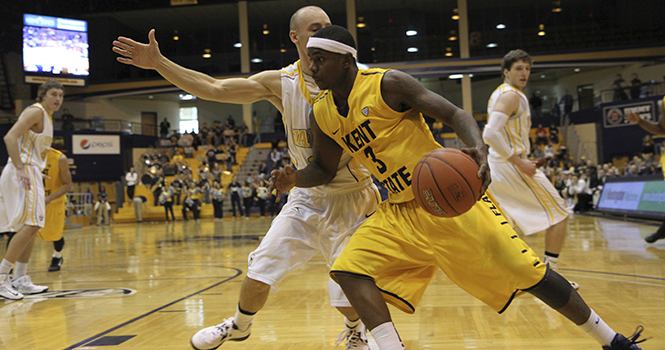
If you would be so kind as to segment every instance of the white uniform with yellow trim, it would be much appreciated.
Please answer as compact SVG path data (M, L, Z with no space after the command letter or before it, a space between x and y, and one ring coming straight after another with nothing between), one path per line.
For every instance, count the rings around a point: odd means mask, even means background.
M370 177L370 173L344 152L340 161L336 177L327 185L310 188L295 188L290 192L287 203L272 223L271 227L257 249L249 255L249 265L247 277L271 285L273 292L277 291L276 285L292 270L308 261L320 251L330 267L342 251L353 233L376 209L380 196ZM309 117L313 101L320 91L311 77L303 74L300 65L300 60L281 70L283 116L289 153L292 161L298 169L304 168L313 157L310 122ZM335 307L346 307L351 306L339 286L330 279L329 286L331 305Z
M53 126L51 118L41 104L36 103L25 109L36 108L42 109L43 115L43 129L41 133L36 133L30 130L18 139L20 158L31 181L30 189L26 190L19 182L14 164L9 160L0 177L0 232L16 232L24 225L44 227L45 209L45 198L43 182L41 174L46 165L47 156L52 142L53 134ZM25 115L24 110L19 119Z
M489 189L503 212L509 219L513 227L518 227L524 234L529 235L544 230L565 219L570 213L564 201L550 181L540 169L536 170L536 175L532 178L522 173L512 164L490 147L488 161L490 166L492 179ZM522 92L508 84L501 84L492 94L488 103L488 116L492 113L497 101L502 94L512 91L517 93L521 97L518 112L514 115L510 116L506 124L499 133L503 137L506 144L510 146L511 155L516 154L525 159L530 153L529 133L531 126L531 119L528 100Z

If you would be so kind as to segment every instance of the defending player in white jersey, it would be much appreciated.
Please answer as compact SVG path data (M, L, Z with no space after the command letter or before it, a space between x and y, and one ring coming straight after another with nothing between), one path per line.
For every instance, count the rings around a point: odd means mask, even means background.
M0 294L3 298L15 300L23 298L23 294L32 294L46 291L48 287L34 285L27 273L27 267L35 238L40 228L44 227L45 211L45 197L42 172L46 165L47 157L52 142L53 132L52 114L59 109L63 101L64 91L63 85L55 81L47 81L38 88L37 102L24 110L17 121L3 138L9 155L9 160L0 177L0 232L16 232L8 247L4 258L0 264ZM15 264L13 283L9 277L9 273Z
M309 189L296 188L289 195L288 202L274 220L270 229L257 249L250 254L248 272L242 286L235 316L224 320L221 324L203 329L192 337L191 344L196 349L215 349L227 340L242 341L249 337L254 315L264 307L271 289L276 292L278 283L292 270L308 261L320 251L330 266L344 248L351 235L375 210L380 198L366 170L346 155L340 161L335 179L331 184ZM309 114L319 90L311 77L306 47L309 38L318 30L331 24L328 15L319 7L309 6L300 9L291 17L289 36L297 48L300 60L280 71L272 70L258 73L246 79L241 78L218 80L206 75L177 65L161 54L152 29L149 34L149 44L143 44L122 36L115 41L113 51L125 57L118 57L118 61L147 69L154 69L176 86L203 99L229 103L250 103L266 99L282 112L291 157L297 168L305 167L313 155ZM345 340L347 349L368 349L364 326L338 285L329 280L330 303L346 316Z
M569 211L563 199L543 172L536 167L537 162L527 159L530 152L529 132L531 127L531 118L528 99L522 91L528 82L532 61L530 56L522 50L513 50L504 56L501 67L504 81L492 94L488 103L488 122L483 131L484 142L490 146L488 161L491 170L492 180L489 190L496 199L501 209L511 222L512 226L518 228L524 235L530 235L540 231L546 230L544 260L552 269L556 270L558 260L566 235ZM578 287L576 283L571 282L574 288Z

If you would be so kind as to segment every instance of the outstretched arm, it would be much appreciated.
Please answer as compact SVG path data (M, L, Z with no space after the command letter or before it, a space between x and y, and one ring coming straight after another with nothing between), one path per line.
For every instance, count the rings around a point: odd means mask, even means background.
M312 130L313 154L313 159L305 168L295 171L290 167L285 168L285 170L272 170L271 188L278 190L278 197L280 192L286 192L295 186L306 188L326 184L333 180L336 174L338 165L342 154L342 148L332 139L321 130L318 125L312 111L310 114L310 125Z
M630 123L637 124L645 130L653 134L660 135L665 135L665 118L661 118L659 122L656 123L650 122L639 117L639 115L635 112L631 112L627 114L627 118Z
M483 180L482 195L491 181L487 159L487 147L483 141L481 133L475 120L471 115L456 106L441 96L423 87L416 79L405 73L395 70L386 72L381 85L381 91L384 101L395 111L405 111L411 108L421 113L435 118L452 127L460 138L469 148L463 150L479 164L479 171L477 176Z
M116 58L119 62L145 69L154 69L167 80L182 89L202 99L226 103L233 103L242 104L251 103L261 100L268 100L281 111L283 111L281 103L281 89L280 74L278 70L265 71L246 78L234 78L219 80L207 75L178 65L161 54L158 43L155 38L155 30L153 29L148 33L149 41L147 45L122 36L113 42L113 51L122 56Z

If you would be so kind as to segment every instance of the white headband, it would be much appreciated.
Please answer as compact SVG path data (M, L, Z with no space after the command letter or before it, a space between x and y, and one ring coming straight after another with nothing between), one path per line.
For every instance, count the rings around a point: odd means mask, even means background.
M310 37L306 48L318 48L335 53L342 54L351 53L355 60L357 58L357 51L352 47L343 43L333 40L324 38L316 37Z

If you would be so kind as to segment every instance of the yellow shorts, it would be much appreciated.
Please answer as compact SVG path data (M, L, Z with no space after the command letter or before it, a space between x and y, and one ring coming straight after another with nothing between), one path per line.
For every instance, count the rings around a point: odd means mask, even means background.
M492 201L487 195L466 213L454 218L442 218L433 216L422 210L415 200L399 204L381 203L376 213L357 230L331 268L331 277L335 278L333 273L344 273L371 277L384 295L384 299L406 313L413 313L438 267L456 284L500 313L506 309L514 297L540 282L546 274L547 266L540 262L537 255L522 241Z
M65 200L52 202L46 205L46 214L44 227L38 233L43 240L51 242L60 240L63 236L63 232L65 224Z

